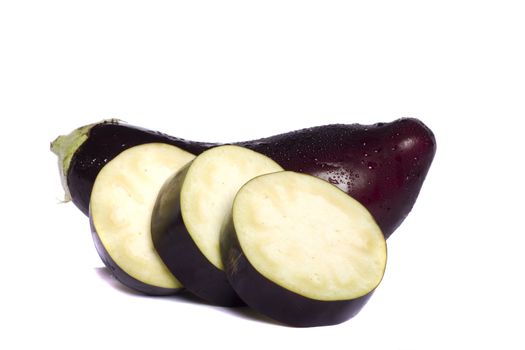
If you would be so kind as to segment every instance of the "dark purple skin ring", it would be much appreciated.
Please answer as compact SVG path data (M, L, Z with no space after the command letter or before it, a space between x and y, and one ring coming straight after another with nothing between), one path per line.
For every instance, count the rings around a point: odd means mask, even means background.
M183 221L180 203L180 193L189 165L187 165L176 174L168 179L159 193L152 215L151 233L154 246L159 255L167 267L188 290L205 301L221 306L239 306L244 304L228 282L225 272L214 265L207 259L194 242Z

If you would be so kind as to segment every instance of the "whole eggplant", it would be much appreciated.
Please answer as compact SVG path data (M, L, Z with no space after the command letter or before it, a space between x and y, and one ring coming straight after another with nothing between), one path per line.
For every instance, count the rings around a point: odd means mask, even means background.
M387 123L377 123L372 125L350 124L334 124L303 129L256 140L232 143L269 156L285 169L312 175L326 180L335 185L363 204L373 215L387 239L403 221L411 210L417 198L436 151L436 142L433 132L417 118L403 118ZM66 195L84 214L88 215L90 195L97 175L104 165L124 150L137 145L155 142L162 142L176 146L196 155L219 144L191 141L123 123L116 119L80 127L68 135L58 137L51 145L52 151L58 155L60 172Z

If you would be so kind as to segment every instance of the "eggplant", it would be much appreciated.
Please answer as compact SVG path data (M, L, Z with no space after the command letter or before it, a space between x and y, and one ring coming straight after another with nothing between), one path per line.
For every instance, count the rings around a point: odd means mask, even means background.
M379 123L372 125L348 124L327 125L304 129L252 141L234 143L270 157L285 169L319 177L335 185L360 202L371 212L387 239L407 216L415 203L436 151L436 142L433 132L419 120L411 118L402 118L389 123ZM219 144L189 141L112 120L79 128L67 136L60 136L52 144L51 148L58 155L60 172L67 199L71 199L84 214L88 215L89 200L95 178L104 165L125 149L144 143L159 142L170 144L196 155Z
M128 287L149 295L172 295L182 289L182 285L170 272L153 247L150 231L151 215L158 193L166 179L193 159L194 155L179 148L165 143L148 143L126 149L106 164L101 170L95 180L91 195L89 213L93 239L97 250L102 260L117 279Z
M220 237L221 253L227 277L232 287L246 304L257 311L277 321L296 327L306 327L332 325L343 322L355 315L365 304L382 279L385 270L387 257L386 242L381 230L368 210L358 202L336 187L316 177L287 171L259 176L249 181L239 190L234 200L231 213Z
M230 145L214 147L200 154L180 171L167 180L159 192L151 217L151 237L155 248L167 267L188 290L199 297L213 304L224 306L236 306L242 303L228 282L224 270L219 248L219 239L222 228L230 212L233 200L239 188L249 180L259 175L283 170L276 162L269 158L246 148Z

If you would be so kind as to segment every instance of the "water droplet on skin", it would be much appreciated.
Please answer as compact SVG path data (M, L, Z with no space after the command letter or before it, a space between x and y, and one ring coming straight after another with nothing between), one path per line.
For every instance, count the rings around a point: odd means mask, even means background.
M330 177L331 178L328 178L329 183L336 185L340 183L337 181L337 180Z
M370 155L368 153L364 153L364 156L367 157Z
M369 162L368 161L367 166L369 170L373 170L377 165L377 164L373 162Z
M379 153L381 150L381 148L377 148L379 149L374 149L375 154L376 153Z
M355 174L355 178L359 178L360 177L359 174Z
M366 146L368 144L366 142L362 142L362 146Z
M396 151L397 149L397 145L395 145L392 147L392 151Z

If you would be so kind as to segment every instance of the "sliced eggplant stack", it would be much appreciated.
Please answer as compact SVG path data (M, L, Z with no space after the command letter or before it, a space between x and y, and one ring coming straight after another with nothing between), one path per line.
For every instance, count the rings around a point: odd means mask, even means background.
M91 195L89 212L94 242L101 259L119 281L133 289L151 295L168 295L177 292L183 285L171 274L154 249L150 232L151 215L158 192L168 177L192 160L196 156L175 146L162 143L149 143L126 149L106 164L97 175Z
M246 148L230 145L226 145L213 148L202 153L179 172L166 181L160 192L152 214L151 233L154 247L168 268L187 289L199 297L213 304L224 306L233 306L243 304L227 281L220 253L219 241L221 232L230 215L233 200L238 190L249 180L257 176L283 170L276 162L265 156Z
M228 280L233 288L245 303L262 314L285 324L299 327L320 326L337 324L347 320L359 312L381 280L385 271L387 254L385 238L375 220L364 206L330 183L312 176L288 171L260 176L251 180L240 189L234 200L231 216L221 235L220 239L222 259Z

